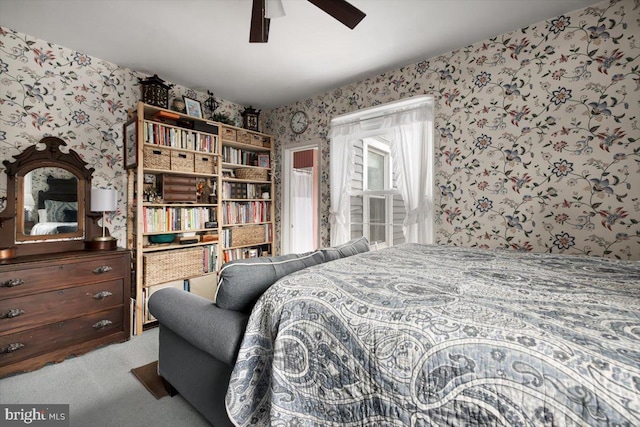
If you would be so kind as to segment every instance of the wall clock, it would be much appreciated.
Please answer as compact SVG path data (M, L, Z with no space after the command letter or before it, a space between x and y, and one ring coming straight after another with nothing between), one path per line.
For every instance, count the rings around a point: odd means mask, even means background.
M308 117L305 112L301 111L296 111L292 116L290 124L291 129L294 133L299 134L305 132L308 127L309 122Z

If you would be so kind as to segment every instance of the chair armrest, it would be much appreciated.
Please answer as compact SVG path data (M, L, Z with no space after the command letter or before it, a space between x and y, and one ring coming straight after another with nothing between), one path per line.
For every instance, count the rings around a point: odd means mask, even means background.
M149 299L148 304L150 312L157 318L160 324L168 328L194 346L229 365L234 366L238 351L245 332L249 316L239 312L219 308L211 301L185 291L174 288L166 288L154 292Z

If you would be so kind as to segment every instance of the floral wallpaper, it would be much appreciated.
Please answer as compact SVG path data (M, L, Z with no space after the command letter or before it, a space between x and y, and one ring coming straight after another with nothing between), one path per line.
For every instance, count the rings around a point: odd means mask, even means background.
M275 135L276 223L279 230L281 190L280 155L282 144L321 139L322 171L321 244L329 244L329 145L326 138L332 116L420 94L432 95L436 101L436 242L444 244L541 252L562 252L640 260L640 69L640 0L608 1L326 92L262 114L267 132ZM147 77L131 70L0 26L0 160L8 159L49 134L64 139L94 170L94 187L115 187L119 193L118 211L109 215L110 228L122 247L125 242L125 197L126 179L122 156L122 124L140 96L138 78ZM293 110L304 109L312 121L309 129L299 137L291 132L288 125ZM175 85L170 98L186 96L204 101L208 95ZM222 100L220 110L239 123L242 106ZM0 201L6 194L6 177L0 163Z
M118 238L118 246L126 246L126 173L123 167L122 127L127 117L127 112L135 106L140 97L139 79L147 76L105 61L19 33L7 28L0 27L0 160L12 160L13 156L46 136L58 136L68 144L63 150L73 149L94 169L93 186L107 188L115 187L118 191L118 210L108 214L108 226L112 235ZM216 112L226 114L236 123L240 123L242 106L219 99L221 105ZM209 95L178 86L171 88L170 99L185 96L205 102ZM6 174L0 161L0 202L6 198Z
M420 94L432 95L436 102L436 240L440 244L539 252L580 254L640 260L640 0L621 0L604 2L361 81L268 112L266 127L276 138L276 153L280 153L282 144L322 139L322 201L321 234L323 246L329 243L329 145L326 138L331 118L352 111ZM309 129L299 137L292 133L288 124L292 113L300 109L306 111L311 121ZM275 163L277 207L281 198L280 162Z

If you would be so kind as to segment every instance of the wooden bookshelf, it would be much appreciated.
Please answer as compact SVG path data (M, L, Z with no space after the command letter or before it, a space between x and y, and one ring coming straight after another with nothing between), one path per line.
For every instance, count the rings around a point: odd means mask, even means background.
M271 198L274 190L271 172L273 139L268 135L193 117L139 102L135 111L137 164L127 170L128 184L127 247L133 251L134 279L134 333L139 334L154 320L147 310L147 300L155 290L170 286L188 288L187 280L203 276L214 276L211 282L213 287L217 282L215 275L225 260L272 253L274 208ZM232 209L237 213L229 225L222 219L226 210ZM194 196L197 184L202 184L211 193ZM223 236L234 235L241 244L224 243ZM153 242L154 236L166 235L170 242ZM250 178L237 178L234 173L244 171ZM263 198L263 193L268 193L269 198ZM247 215L240 214L246 209Z

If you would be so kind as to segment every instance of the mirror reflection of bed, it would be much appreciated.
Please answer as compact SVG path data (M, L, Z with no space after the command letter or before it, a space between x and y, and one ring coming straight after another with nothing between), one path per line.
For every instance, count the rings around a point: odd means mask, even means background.
M25 227L24 234L35 235L51 235L77 232L78 228L78 179L68 170L55 167L44 167L35 169L26 174L24 180L24 193Z

